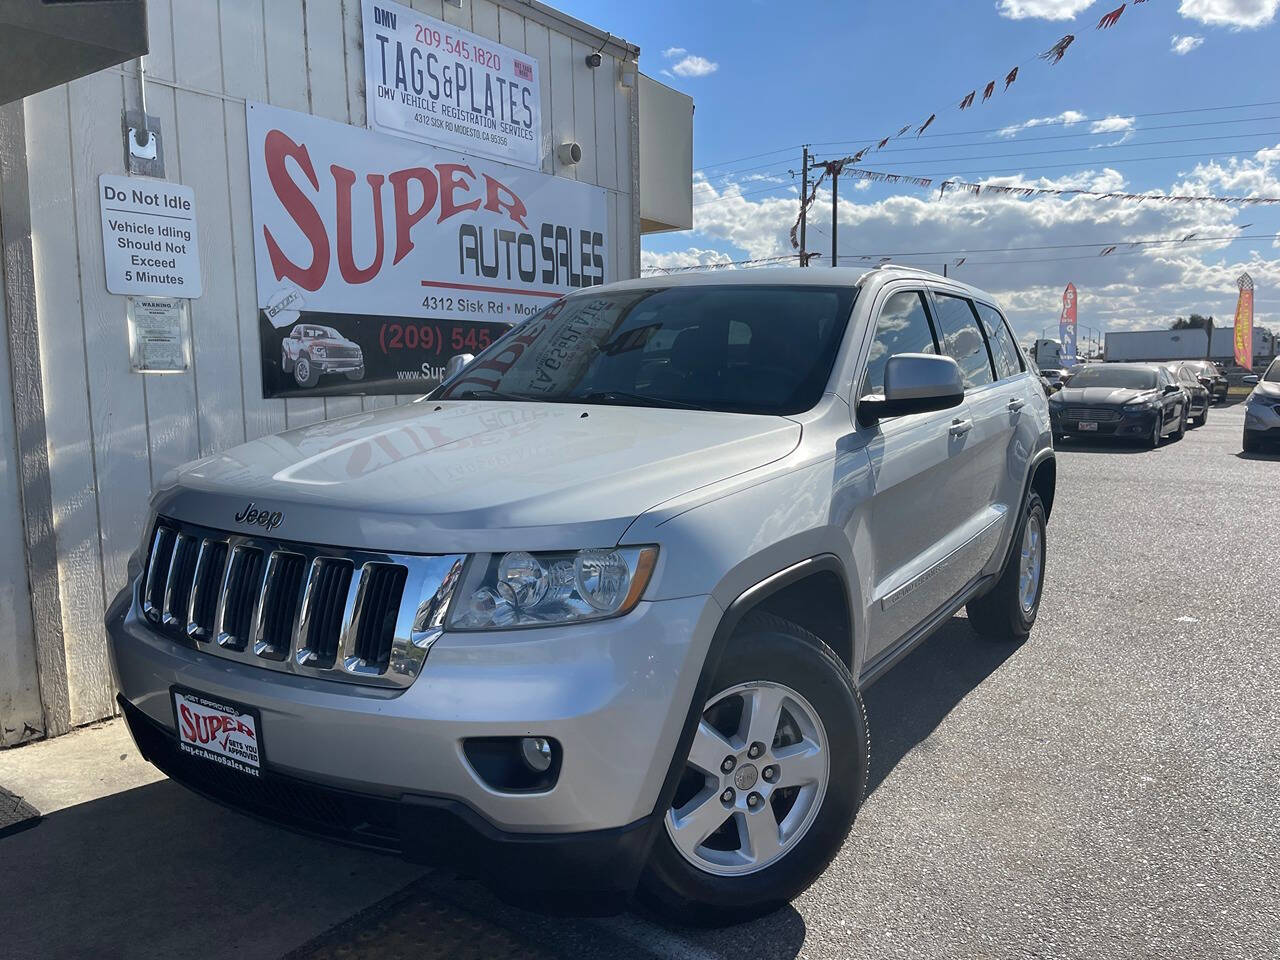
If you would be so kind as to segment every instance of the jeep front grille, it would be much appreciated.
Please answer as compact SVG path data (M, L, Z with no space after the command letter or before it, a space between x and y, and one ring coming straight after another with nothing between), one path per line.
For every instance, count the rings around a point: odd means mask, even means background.
M161 518L155 526L138 596L142 616L154 630L211 654L270 669L308 676L394 687L408 686L419 672L430 643L438 636L465 558L457 555L412 555L338 549L241 535Z

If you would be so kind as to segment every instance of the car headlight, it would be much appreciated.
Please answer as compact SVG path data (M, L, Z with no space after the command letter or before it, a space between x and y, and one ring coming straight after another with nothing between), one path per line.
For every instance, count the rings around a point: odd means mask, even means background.
M323 359L326 355L326 351L324 347L317 346L312 349L312 354L314 358Z
M635 607L648 583L657 559L657 546L600 548L563 552L537 552L516 551L503 554L477 554L470 559L461 588L455 598L445 627L452 630L486 630L583 622L621 616Z
M1163 401L1162 397L1158 395L1152 396L1144 396L1136 397L1125 402L1125 407L1148 408L1154 408L1162 405Z

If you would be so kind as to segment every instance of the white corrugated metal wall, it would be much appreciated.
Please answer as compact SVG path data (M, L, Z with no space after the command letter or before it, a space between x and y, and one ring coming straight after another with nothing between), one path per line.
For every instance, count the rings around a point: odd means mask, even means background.
M204 296L192 302L194 370L182 375L143 377L128 370L124 299L106 291L96 185L101 173L124 174L120 112L137 105L133 65L106 70L30 97L24 102L39 332L71 726L111 714L114 698L102 627L104 607L125 582L127 558L137 545L151 487L173 466L264 434L393 403L391 398L262 400L244 102L246 98L361 126L365 125L360 0L148 0L150 53L146 60L148 112L160 118L168 180L188 185L196 191ZM613 278L629 275L638 257L638 224L632 223L632 108L610 45L599 69L586 67L592 36L541 6L516 0L412 0L413 8L530 54L540 62L544 134L542 171L598 184L609 191ZM562 169L553 147L569 139L583 145L582 163ZM10 471L0 473L0 526L10 522ZM11 665L0 657L0 674Z

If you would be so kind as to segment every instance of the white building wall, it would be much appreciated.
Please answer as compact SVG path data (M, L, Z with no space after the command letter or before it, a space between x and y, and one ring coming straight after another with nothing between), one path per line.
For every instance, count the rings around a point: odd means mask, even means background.
M129 372L124 298L106 292L97 192L99 174L124 174L121 110L137 106L133 64L106 70L27 98L25 112L38 313L71 724L85 723L113 712L113 692L102 625L105 607L126 581L127 560L138 544L150 491L168 469L263 434L398 402L391 397L270 400L262 399L244 102L246 98L361 126L365 125L360 0L148 0L147 109L161 121L167 179L195 189L204 295L191 303L194 368L186 374L146 377ZM600 44L566 18L528 0L412 0L415 9L531 54L540 64L544 133L542 171L597 184L609 190L612 279L630 276L638 263L639 225L632 216L632 94L619 83L619 45L605 46L601 68L589 69L584 58ZM10 472L0 472L0 537L11 543ZM27 606L25 594L0 612L0 637L31 628L4 620ZM583 161L562 167L554 148L568 139L582 144ZM22 559L0 553L0 573Z
M44 729L37 683L35 645L25 563L25 548L13 405L0 399L0 747L16 744L39 734ZM11 397L11 379L7 337L0 335L0 398ZM0 333L6 330L5 298L0 295Z

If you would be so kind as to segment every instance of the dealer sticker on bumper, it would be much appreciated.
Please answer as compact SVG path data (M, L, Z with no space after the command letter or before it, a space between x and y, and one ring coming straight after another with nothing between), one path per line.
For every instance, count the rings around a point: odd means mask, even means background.
M193 692L174 688L172 694L180 749L187 754L219 763L255 777L260 775L262 751L259 736L259 725L257 713L250 708L212 700Z

